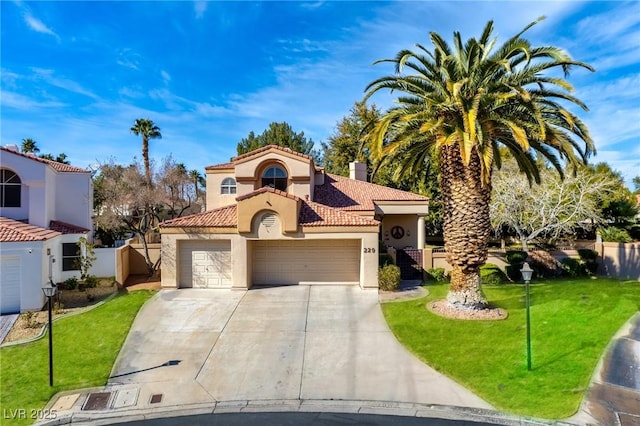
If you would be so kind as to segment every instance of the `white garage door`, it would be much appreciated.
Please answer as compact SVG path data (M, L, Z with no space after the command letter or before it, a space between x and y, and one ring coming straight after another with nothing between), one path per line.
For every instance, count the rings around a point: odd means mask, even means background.
M189 241L180 243L180 287L209 288L231 287L232 282L231 267L231 246L230 241Z
M321 240L283 241L264 240L253 242L253 285L286 284L358 284L360 276L360 240Z
M20 256L5 256L0 259L0 313L3 314L20 312L20 285L21 267Z

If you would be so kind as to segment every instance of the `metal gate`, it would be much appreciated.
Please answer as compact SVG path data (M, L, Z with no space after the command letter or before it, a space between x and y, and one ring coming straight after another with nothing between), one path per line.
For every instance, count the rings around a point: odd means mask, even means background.
M422 250L416 249L398 249L396 253L396 264L400 269L401 275L401 279L408 280L422 279Z

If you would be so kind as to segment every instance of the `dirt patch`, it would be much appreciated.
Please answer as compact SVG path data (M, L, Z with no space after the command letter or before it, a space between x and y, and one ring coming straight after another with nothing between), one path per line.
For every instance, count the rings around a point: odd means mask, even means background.
M111 279L100 279L97 287L89 289L85 291L73 290L59 290L53 298L54 303L53 308L53 319L58 318L83 309L93 305L103 300L112 294L118 291L118 285ZM3 343L19 341L35 337L39 335L43 327L48 321L48 307L46 303L42 310L37 312L32 312L21 314L16 321Z
M436 314L443 317L455 319L470 320L505 320L508 316L508 312L501 308L471 309L455 307L445 300L440 300L427 303L427 309Z

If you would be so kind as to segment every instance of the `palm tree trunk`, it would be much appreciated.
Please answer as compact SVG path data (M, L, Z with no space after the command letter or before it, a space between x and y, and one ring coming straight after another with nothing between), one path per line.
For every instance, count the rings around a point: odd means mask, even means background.
M469 165L465 166L461 158L459 146L457 144L442 147L440 151L441 181L443 208L443 227L447 262L452 266L450 288L447 298L448 302L457 307L476 309L486 308L488 304L481 288L479 269L486 261L488 253L488 242L491 230L489 208L491 189L489 185L482 186L480 172L480 161L478 154L474 152Z
M142 153L144 165L146 183L148 188L151 188L152 183L151 182L150 164L149 157L149 147L148 138L143 135L142 144Z

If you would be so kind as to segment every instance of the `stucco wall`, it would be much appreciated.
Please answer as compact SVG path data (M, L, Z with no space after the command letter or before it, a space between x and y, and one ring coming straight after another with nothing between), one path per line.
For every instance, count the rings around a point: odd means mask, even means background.
M91 230L92 230L92 222L91 217L92 213L93 195L91 179L89 173L57 173L53 178L56 183L55 188L54 209L51 213L51 219L62 221Z
M601 265L599 273L607 276L640 281L640 243L628 243L626 244L605 242L605 243L596 244L596 249L601 255Z
M236 194L221 194L221 184L224 179L230 177L235 179L234 174L229 172L221 173L210 171L206 174L207 181L206 192L206 206L207 210L211 210L217 208L230 205L235 204L235 200L238 195Z
M110 277L116 275L116 262L115 258L116 248L113 247L109 248L95 248L94 251L96 258L89 273L98 277Z
M383 241L389 247L393 247L397 249L401 249L409 246L415 248L421 248L417 247L418 233L417 224L418 226L418 216L413 214L408 215L385 215L382 222L381 229ZM394 238L391 234L391 229L395 226L400 226L404 229L405 235L400 239Z

